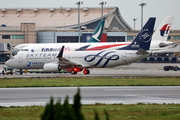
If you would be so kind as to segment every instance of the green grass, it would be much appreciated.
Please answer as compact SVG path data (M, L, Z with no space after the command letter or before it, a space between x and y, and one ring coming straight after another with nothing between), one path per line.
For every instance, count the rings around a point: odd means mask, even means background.
M137 105L131 104L125 105L121 104L109 105L101 104L97 104L95 105L83 105L82 108L82 112L83 112L86 119L87 120L94 120L94 110L95 110L99 113L100 117L101 120L105 120L104 110L108 110L107 111L110 117L110 120L135 120L133 119L142 120L179 120L180 118L180 104L165 104L161 105L155 104L135 104ZM31 106L27 107L14 107L4 108L0 108L0 120L40 120L40 116L43 112L44 108L43 106Z
M12 87L48 87L77 86L77 87L82 86L180 86L180 77L149 77L123 78L101 77L93 77L95 78L87 77L62 77L58 78L15 78L7 79L9 78L0 79L0 86L1 88ZM134 105L135 104L122 105L124 104L107 105L103 104L89 105L84 105L82 106L82 110L85 115L86 120L94 120L94 110L95 110L99 113L101 120L105 120L104 109L105 111L106 109L109 114L110 118L110 120L132 120L136 119L141 120L179 120L180 118L180 104L165 104L161 105L157 104L141 104L141 103ZM40 120L40 116L43 112L44 108L44 106L39 106L17 107L1 107L0 105L0 120Z
M8 78L0 79L0 88L13 87L67 87L78 86L76 87L85 86L180 86L180 77L148 77L130 78L121 78L103 77L61 77L57 78L15 78Z

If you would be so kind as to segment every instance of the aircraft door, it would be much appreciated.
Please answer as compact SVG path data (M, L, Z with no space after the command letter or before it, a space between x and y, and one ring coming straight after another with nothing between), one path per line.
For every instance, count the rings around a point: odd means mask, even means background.
M122 55L123 62L124 61L126 61L126 57L127 53L125 51Z
M19 57L19 63L22 63L23 54L22 56L22 53Z

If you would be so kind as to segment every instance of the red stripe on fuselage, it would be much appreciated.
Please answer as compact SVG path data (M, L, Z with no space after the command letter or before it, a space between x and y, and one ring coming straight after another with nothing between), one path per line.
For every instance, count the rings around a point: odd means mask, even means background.
M96 51L105 49L119 46L129 45L129 43L123 43L121 44L117 44L107 45L99 46L87 49L84 51Z

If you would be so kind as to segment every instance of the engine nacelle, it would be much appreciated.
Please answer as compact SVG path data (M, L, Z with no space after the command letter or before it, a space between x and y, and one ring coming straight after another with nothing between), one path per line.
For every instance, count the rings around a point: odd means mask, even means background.
M55 63L48 63L43 66L44 71L53 72L58 72L62 70L62 67L59 65Z

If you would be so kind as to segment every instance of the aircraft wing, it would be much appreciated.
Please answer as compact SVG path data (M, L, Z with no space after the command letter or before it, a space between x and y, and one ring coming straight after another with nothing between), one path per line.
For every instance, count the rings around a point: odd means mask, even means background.
M61 50L58 55L57 57L59 60L59 65L63 66L64 67L70 66L83 67L87 67L90 65L83 63L81 63L77 61L71 61L63 57L64 47L64 45L61 49Z

